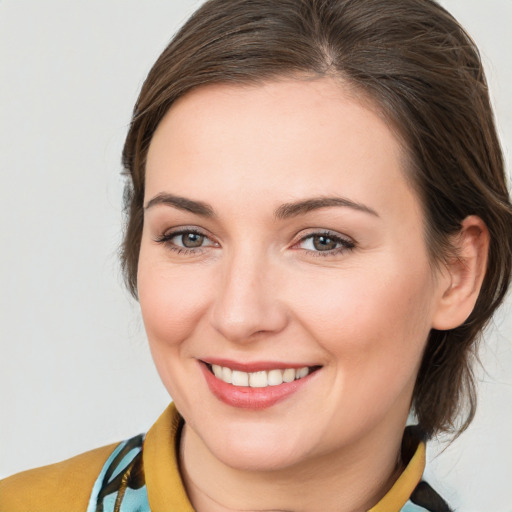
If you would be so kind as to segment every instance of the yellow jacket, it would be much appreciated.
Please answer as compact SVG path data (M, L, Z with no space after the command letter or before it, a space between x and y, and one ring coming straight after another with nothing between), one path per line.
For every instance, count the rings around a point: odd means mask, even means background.
M113 444L83 454L59 463L23 472L0 481L0 512L84 512L97 509L92 502L93 487L98 485L98 476L119 445ZM179 472L177 458L177 442L181 431L182 419L172 403L148 432L144 440L140 459L142 467L139 469L151 511L156 512L194 512L188 498ZM414 510L430 510L426 508L417 508L408 500L421 479L425 463L425 444L420 442L406 468L390 490L379 503L368 512L406 512L409 506ZM123 511L128 507L123 506Z

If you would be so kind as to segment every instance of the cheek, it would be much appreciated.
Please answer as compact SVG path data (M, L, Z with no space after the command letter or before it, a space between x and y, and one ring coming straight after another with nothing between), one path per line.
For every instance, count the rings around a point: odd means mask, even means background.
M179 344L189 336L199 322L208 300L208 291L211 287L209 282L198 272L190 273L170 265L166 262L152 261L141 252L141 257L138 270L138 289L140 306L149 342L152 350L158 345L163 345L167 346Z
M384 371L399 367L415 368L423 350L430 328L429 319L432 288L428 266L421 272L411 270L406 273L395 271L396 266L383 262L373 268L353 269L342 272L335 278L319 275L293 290L297 305L296 309L303 325L333 358L336 364L347 366L346 370L352 372Z
M360 432L386 416L391 411L398 411L400 418L407 414L421 358L429 330L428 315L430 300L428 278L418 279L410 275L397 276L394 272L387 276L367 270L362 277L358 272L344 276L334 285L328 281L309 283L307 294L296 289L297 303L301 303L301 323L329 355L328 359L333 379L329 388L329 403L333 405L330 424L356 432ZM325 437L334 436L333 429L325 433Z
M203 276L193 275L156 258L146 257L142 248L138 272L138 291L141 310L150 350L159 375L171 397L186 410L194 405L188 402L189 390L189 378L191 366L195 366L195 360L190 357L188 340L197 328L204 313L209 283Z

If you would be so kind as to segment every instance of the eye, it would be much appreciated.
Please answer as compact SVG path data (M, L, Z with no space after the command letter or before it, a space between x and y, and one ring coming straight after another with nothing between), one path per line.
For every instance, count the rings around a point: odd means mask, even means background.
M183 234L174 236L171 240L175 245L182 246L188 248L196 248L202 246L206 238L205 236L194 232L189 232Z
M203 248L212 246L214 247L218 247L217 243L213 241L203 233L194 229L181 229L167 232L155 240L157 243L161 243L165 245L170 249L179 253L186 252L195 252Z
M320 233L311 233L303 237L296 246L297 247L309 251L319 253L324 253L321 255L331 255L353 249L355 247L355 243L351 240L331 232L322 232Z

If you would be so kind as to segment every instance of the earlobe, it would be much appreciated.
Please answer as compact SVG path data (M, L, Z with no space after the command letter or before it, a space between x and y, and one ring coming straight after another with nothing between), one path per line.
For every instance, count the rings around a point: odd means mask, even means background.
M478 216L467 216L461 224L461 231L453 238L453 244L457 252L453 260L448 263L443 271L443 276L440 280L441 287L437 307L433 319L432 328L439 330L448 330L460 326L469 316L473 310L481 288L486 271L489 246L489 232L484 222Z

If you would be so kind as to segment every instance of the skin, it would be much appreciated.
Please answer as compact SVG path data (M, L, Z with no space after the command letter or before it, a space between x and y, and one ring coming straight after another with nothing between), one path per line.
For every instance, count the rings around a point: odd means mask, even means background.
M257 86L212 85L196 89L179 100L164 117L151 141L146 170L145 216L138 273L139 299L152 354L163 382L186 421L181 444L181 470L192 503L198 512L235 510L356 511L369 509L384 495L400 472L399 447L422 354L430 328L463 321L471 310L478 287L478 268L485 268L485 226L476 218L467 219L463 230L468 266L434 271L425 246L422 208L405 175L403 148L381 117L339 82L326 78L311 80L284 79ZM303 387L282 401L263 409L238 408L218 400L208 388L199 362L216 357L242 362L269 361L320 367ZM334 205L275 216L282 204L327 197L344 198L371 211L344 205ZM165 204L154 199L164 193L208 204L210 215L189 211L190 203ZM201 246L184 251L182 232L192 228L205 236ZM327 251L314 245L313 235L326 232L343 240Z

